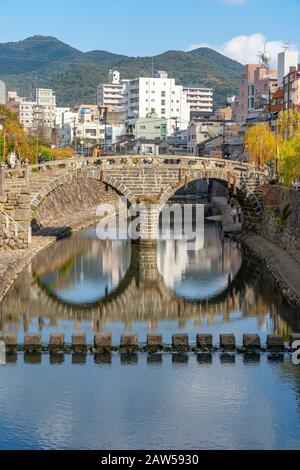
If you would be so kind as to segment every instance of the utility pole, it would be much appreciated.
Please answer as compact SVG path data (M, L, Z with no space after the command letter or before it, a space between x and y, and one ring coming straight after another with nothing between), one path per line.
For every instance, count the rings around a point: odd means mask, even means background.
M73 122L74 128L73 126L73 131L74 143L75 155L77 154L76 141L76 119L74 116Z
M269 114L268 118L269 122L269 127L271 131L272 127L272 120L271 111L272 107L271 106L271 102L272 98L271 89L269 89Z
M104 128L105 126L104 133L104 150L106 153L107 139L107 108L104 113Z
M226 125L225 114L223 114L223 137L222 154L222 159L225 159L225 152L226 136Z

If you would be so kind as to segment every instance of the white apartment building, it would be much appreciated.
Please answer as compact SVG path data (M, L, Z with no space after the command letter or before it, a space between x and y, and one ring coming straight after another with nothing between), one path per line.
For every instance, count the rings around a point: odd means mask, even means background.
M51 130L55 127L56 117L56 99L53 90L49 89L37 89L28 94L27 97L21 97L14 91L9 91L7 103L10 108L19 115L19 119L24 129L30 132L35 132L40 130L47 138L51 139Z
M283 52L278 54L278 85L281 86L283 85L283 81L284 77L288 75L289 73L293 71L297 71L298 67L299 59L298 52L294 51L286 50Z
M103 106L108 108L108 111L122 111L123 94L124 86L125 81L121 81L119 72L110 70L108 77L108 84L99 84L97 88L97 101L98 105Z
M184 87L183 90L187 97L187 101L190 106L191 117L195 117L198 114L213 113L213 89L204 87Z
M31 102L35 103L34 110L34 124L36 128L42 127L49 128L55 128L56 108L56 98L55 94L52 89L37 88L33 91L29 93L26 99Z
M56 107L55 110L55 125L58 127L62 127L63 122L63 118L65 114L69 113L71 110L70 108L66 107Z
M125 82L123 94L124 98L123 102L124 120L131 118L145 118L154 113L158 116L158 119L166 119L168 124L168 135L170 135L177 129L182 130L186 130L188 126L190 118L190 107L187 101L187 97L183 90L183 87L175 84L175 79L169 78L166 72L160 71L156 73L156 77L141 77Z

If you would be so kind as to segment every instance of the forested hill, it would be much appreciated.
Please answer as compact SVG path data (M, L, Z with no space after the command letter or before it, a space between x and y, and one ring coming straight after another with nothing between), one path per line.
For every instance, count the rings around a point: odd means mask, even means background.
M64 43L53 37L35 36L19 42L13 42L0 44L0 78L6 82L9 89L15 89L21 94L36 86L53 88L56 92L59 105L70 105L81 102L95 103L97 85L102 82L107 82L107 75L110 68L115 68L119 70L123 78L134 78L138 76L150 76L152 68L152 57L130 57L99 50L88 52L83 52ZM209 48L200 48L189 52L177 51L169 51L153 57L154 69L166 70L170 77L175 77L178 84L213 87L215 91L215 105L221 105L225 103L227 96L237 94L242 65L228 58Z

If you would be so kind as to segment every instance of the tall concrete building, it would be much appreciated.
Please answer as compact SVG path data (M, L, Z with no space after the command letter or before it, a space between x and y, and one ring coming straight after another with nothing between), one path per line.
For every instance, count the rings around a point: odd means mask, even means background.
M99 84L97 88L97 102L99 106L106 107L109 112L113 112L114 111L118 112L122 111L123 101L123 93L125 81L121 81L120 74L118 71L114 71L110 70L108 76L108 84Z
M50 89L36 89L28 94L26 97L21 97L14 91L9 91L8 94L7 103L10 108L19 115L20 122L26 131L33 133L37 133L49 140L51 139L52 129L55 128L56 122L56 100L55 93Z
M291 72L298 70L298 66L299 60L298 52L294 51L286 50L281 53L278 54L278 85L281 86L283 85L283 81L284 77L288 75Z
M283 80L283 104L284 110L291 110L300 111L300 67L295 71L293 71L286 75Z
M236 98L233 108L233 118L235 122L242 123L259 113L263 109L267 107L271 96L276 92L278 85L278 80L277 71L262 64L246 64L241 77L239 94Z
M204 87L184 87L183 89L187 97L187 102L190 106L191 119L200 115L207 114L211 114L213 111L213 89Z
M167 73L162 71L158 71L155 77L140 77L126 82L123 93L124 98L123 103L124 119L132 118L136 117L145 118L154 113L158 116L158 119L166 119L168 124L168 135L172 134L176 129L181 130L186 130L188 126L190 118L190 106L187 101L187 97L181 85L176 85L175 79L169 78Z

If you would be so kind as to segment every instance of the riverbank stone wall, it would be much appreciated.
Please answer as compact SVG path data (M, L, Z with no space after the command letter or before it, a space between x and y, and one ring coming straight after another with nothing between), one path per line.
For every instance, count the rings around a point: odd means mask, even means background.
M288 191L278 186L271 186L269 185L263 190L262 195L265 208L263 218L261 224L261 230L260 235L272 242L277 244L284 249L294 258L300 262L300 191Z

